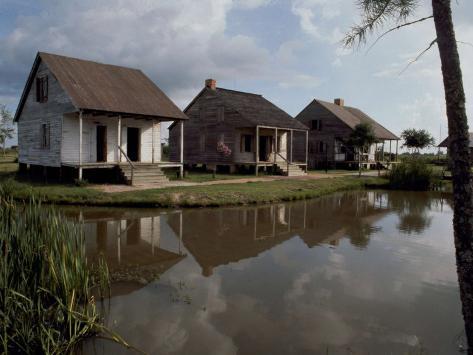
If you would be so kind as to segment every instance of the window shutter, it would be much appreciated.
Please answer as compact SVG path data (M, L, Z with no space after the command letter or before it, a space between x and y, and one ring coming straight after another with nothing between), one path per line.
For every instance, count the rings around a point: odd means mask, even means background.
M48 76L46 76L42 79L44 80L43 85L43 89L44 91L43 96L43 100L45 103L48 99Z

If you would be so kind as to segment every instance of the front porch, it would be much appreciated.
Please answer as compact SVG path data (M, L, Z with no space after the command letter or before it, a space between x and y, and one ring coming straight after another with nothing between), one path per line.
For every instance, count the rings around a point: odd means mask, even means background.
M178 162L164 161L161 140L161 122L172 121L166 118L135 115L125 115L114 113L79 111L81 112L64 115L62 133L64 145L61 150L61 166L76 169L78 180L82 180L84 170L95 169L117 169L127 184L134 184L139 181L148 183L168 181L162 169L179 169L179 177L183 177L183 158L182 153ZM178 122L183 134L183 125L182 120L171 120ZM181 138L180 147L183 152L183 140Z
M258 175L260 168L276 167L283 175L296 175L307 173L308 145L308 130L304 130L266 126L258 126L254 128L241 129L239 133L240 143L240 151L235 157L235 164L255 166L255 174ZM303 142L293 138L297 135L304 135Z

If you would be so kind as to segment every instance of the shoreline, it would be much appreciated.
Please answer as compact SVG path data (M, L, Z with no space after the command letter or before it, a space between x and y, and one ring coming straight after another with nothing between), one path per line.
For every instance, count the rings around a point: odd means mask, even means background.
M385 178L368 176L359 178L352 176L311 179L292 179L261 181L254 182L185 186L117 192L105 192L88 187L81 187L66 185L37 185L11 180L3 182L4 190L17 201L27 201L33 198L38 199L47 204L89 206L115 207L152 208L189 208L235 206L263 204L310 199L342 191L370 188L387 188L388 182Z

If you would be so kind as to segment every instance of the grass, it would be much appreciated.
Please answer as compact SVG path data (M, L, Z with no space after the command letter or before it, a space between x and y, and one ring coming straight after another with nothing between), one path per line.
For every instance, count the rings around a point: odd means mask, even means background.
M224 174L220 173L215 175L210 172L203 172L191 171L187 172L185 178L182 180L190 182L199 183L211 181L225 180L229 180L249 178L254 178L256 174ZM178 180L177 176L175 174L171 176L170 180Z
M294 179L253 182L238 184L209 185L141 190L124 192L106 193L86 187L80 187L68 185L38 184L21 183L11 179L2 181L4 188L8 189L16 200L27 201L33 198L40 198L49 203L60 204L79 204L95 206L162 207L210 207L267 203L313 198L339 191L353 189L360 189L366 187L381 187L386 186L387 180L381 178L369 177L360 178L352 176L304 180Z
M49 184L25 182L20 182L14 179L18 167L18 163L12 163L17 156L11 153L9 162L0 162L0 184L10 191L13 198L19 201L28 201L33 198L40 199L46 203L100 206L157 207L208 207L268 203L313 198L343 190L364 188L366 186L386 186L387 181L380 178L368 177L360 179L352 176L336 176L353 170L328 170L333 178L325 179L301 180L297 179L254 182L235 184L209 185L142 190L116 193L105 193L86 186L80 186L61 184ZM184 181L195 182L201 182L221 180L229 180L256 177L253 175L227 174L217 174L215 178L212 173L200 172L189 172Z
M92 292L93 287L97 287L102 295L108 287L109 276L105 264L101 263L96 273L87 264L82 230L79 225L65 221L57 211L50 207L45 207L35 201L24 204L15 203L9 196L12 191L2 186L0 193L0 280L0 344L3 354L31 353L60 354L73 352L82 340L100 332L107 332L114 340L125 344L120 338L107 331L103 325Z

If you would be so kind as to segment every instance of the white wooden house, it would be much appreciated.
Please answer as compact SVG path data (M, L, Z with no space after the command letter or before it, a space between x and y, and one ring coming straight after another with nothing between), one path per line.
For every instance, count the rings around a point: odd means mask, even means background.
M43 171L55 170L61 173L66 168L74 170L80 180L84 175L93 177L92 170L96 174L99 168L114 169L126 183L158 183L166 180L161 168L179 167L182 175L182 160L173 163L162 161L161 142L161 121L171 121L179 123L180 129L183 130L183 121L187 119L185 114L140 70L40 52L36 57L14 118L18 126L18 144L20 169L24 170L30 167L42 167Z

